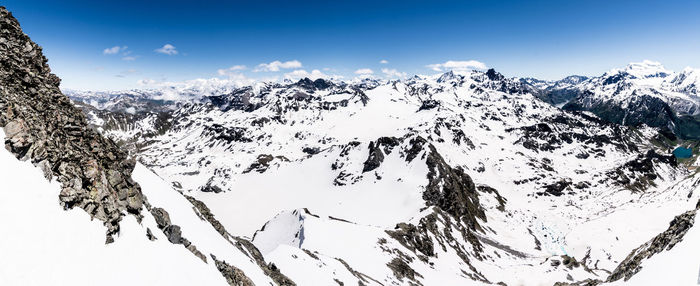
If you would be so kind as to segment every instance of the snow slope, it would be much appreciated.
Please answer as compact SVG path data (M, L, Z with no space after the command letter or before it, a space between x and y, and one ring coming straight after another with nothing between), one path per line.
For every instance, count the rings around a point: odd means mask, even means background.
M44 178L40 170L29 163L18 161L8 151L0 150L0 224L3 233L0 238L0 285L112 285L136 284L141 285L227 285L217 269L204 263L181 246L172 244L158 231L152 218L146 217L141 225L130 215L122 222L120 235L113 244L104 245L104 227L100 221L93 221L80 209L64 211L58 203L59 184L55 181L49 182ZM146 238L146 228L152 229L157 240L151 241ZM0 141L4 141L4 134L0 129Z
M700 251L700 228L696 224L687 232L681 241L669 250L661 252L642 262L642 270L625 282L622 278L615 282L603 285L670 285L687 286L700 284L700 261L697 256Z
M153 207L160 207L168 211L171 222L181 227L183 235L206 257L206 262L194 255L183 246L169 242L164 233L159 230L152 213L144 212L144 219L140 222L128 215L121 223L121 230L114 243L104 245L104 226L99 221L93 221L81 210L63 210L57 201L60 185L55 181L47 182L39 169L27 162L18 161L8 152L3 150L0 154L0 181L3 187L0 193L0 224L7 235L0 236L0 252L3 258L0 262L0 285L94 285L98 280L100 285L120 285L127 284L150 285L228 285L216 266L211 255L243 271L249 279L260 286L273 283L252 257L251 253L238 247L228 239L217 232L209 222L201 218L189 201L152 172L139 164L134 171L133 178L141 185L143 193ZM0 129L0 140L4 142L4 134ZM150 240L147 231L153 236L155 240ZM36 267L37 263L48 267Z

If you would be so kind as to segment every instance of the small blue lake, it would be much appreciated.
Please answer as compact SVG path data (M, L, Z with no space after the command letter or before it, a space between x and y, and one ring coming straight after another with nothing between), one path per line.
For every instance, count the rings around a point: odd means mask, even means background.
M692 157L692 148L678 147L672 151L673 155L677 158L688 158Z

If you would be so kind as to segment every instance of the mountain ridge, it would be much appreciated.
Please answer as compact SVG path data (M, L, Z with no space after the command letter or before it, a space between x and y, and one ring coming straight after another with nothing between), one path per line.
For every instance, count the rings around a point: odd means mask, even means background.
M72 284L70 276L80 276L79 284L168 282L240 285L455 285L549 285L622 283L661 265L666 254L691 248L698 231L692 225L698 205L700 178L692 169L698 156L680 160L669 153L680 141L649 124L619 124L585 111L565 111L540 98L545 83L506 77L492 69L388 81L366 80L348 83L318 79L279 84L262 83L212 95L207 88L193 100L180 101L180 96L135 92L115 97L109 94L73 95L73 103L57 89L60 81L50 70L40 48L21 31L19 24L4 7L0 10L0 122L8 153L1 153L2 183L9 182L12 190L0 190L4 213L23 213L33 197L14 190L27 179L47 212L4 218L0 222L30 229L20 232L28 247L45 245L62 250L42 257L48 261L63 261L73 248L93 250L54 267L62 280L28 280L27 275L4 275L5 268L29 273L33 262L23 256L38 253L14 247L14 236L0 236L0 246L10 261L22 261L21 267L0 268L0 280L12 284ZM551 85L566 89L600 82L625 89L640 77L656 80L672 76L650 61L630 67L634 70L601 78L570 77ZM65 230L86 231L87 217L99 219L106 230L106 245L96 245ZM104 259L109 271L83 272ZM661 96L647 96L665 108L672 108ZM49 240L45 228L66 239ZM49 228L48 215L62 218ZM596 97L591 90L574 98ZM136 250L126 260L122 249ZM177 271L162 269L159 259Z

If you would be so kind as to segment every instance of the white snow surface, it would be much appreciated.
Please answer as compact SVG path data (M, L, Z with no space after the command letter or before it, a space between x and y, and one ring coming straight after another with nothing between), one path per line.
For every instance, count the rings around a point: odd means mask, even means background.
M40 170L28 162L17 161L8 151L0 150L0 224L2 231L0 243L0 285L190 285L228 285L217 269L204 263L180 245L171 244L157 228L154 219L148 215L140 225L133 216L128 216L122 221L120 234L112 244L105 245L105 228L100 221L90 219L89 215L80 209L64 211L58 201L60 186L57 181L47 182ZM146 227L151 229L158 240L150 242L146 237ZM4 141L4 134L0 129L0 141Z
M642 262L642 266L641 271L634 275L627 282L622 279L615 282L602 285L637 285L642 286L669 285L688 286L700 284L700 261L697 256L700 251L700 227L698 227L696 218L695 224L684 236L682 241L675 245L672 249L660 252Z
M653 162L654 178L639 192L614 182L617 176L637 177L624 167L655 147L649 143L657 130L644 126L629 128L600 124L584 116L569 114L541 101L528 92L519 92L516 79L493 79L485 73L473 71L414 77L401 81L380 82L368 80L322 90L310 90L294 85L258 85L248 96L254 110L225 110L206 102L178 105L172 117L173 128L152 138L138 154L144 165L137 166L134 176L153 205L172 208L173 223L183 226L183 234L205 253L214 253L258 281L266 279L244 254L231 249L209 225L201 223L179 192L193 196L204 202L231 234L250 237L266 258L299 285L333 285L336 279L347 284L408 285L412 280L399 277L386 265L400 258L419 274L414 280L426 285L477 285L502 282L512 285L551 285L558 282L605 278L632 250L666 229L671 218L694 206L700 193L696 191L700 178L681 167ZM411 140L421 136L452 166L462 168L479 186L493 186L506 201L502 207L495 194L479 191L479 203L484 208L486 220L478 220L483 229L474 232L483 249L477 251L454 224L439 218L436 222L438 233L429 233L427 238L434 246L435 256L427 257L388 235L400 223L417 224L434 214L422 196L428 182L426 158L431 149L424 145L413 162L405 160ZM600 88L594 93L612 101L637 95L634 90L662 90L663 99L682 104L691 114L696 101L689 91L691 75L683 79L654 62L644 61L590 80L570 84ZM370 143L389 136L401 139L376 170L362 172ZM111 138L127 139L153 125L152 117L146 117L132 129L104 131ZM524 138L527 129L544 122L561 140L560 144L547 137ZM620 93L598 82L617 75L624 75L623 83L633 88ZM543 190L559 181L571 183L560 196L544 194ZM568 255L587 266L571 268L554 265ZM224 192L202 192L204 186L215 186ZM526 144L551 145L553 149L528 148ZM613 142L585 140L607 135ZM669 82L683 82L683 90L669 87ZM619 144L633 145L639 150L626 150ZM445 248L445 233L454 238Z

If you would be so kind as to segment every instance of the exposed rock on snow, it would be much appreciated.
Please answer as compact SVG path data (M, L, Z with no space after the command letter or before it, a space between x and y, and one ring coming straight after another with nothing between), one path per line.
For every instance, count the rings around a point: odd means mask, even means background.
M101 220L107 228L107 242L113 242L113 236L119 232L119 223L126 212L132 214L141 220L140 214L144 200L139 186L130 177L134 164L118 146L87 126L86 118L59 89L59 79L51 72L46 59L41 52L41 48L30 40L21 30L18 23L6 9L0 8L0 67L0 123L4 128L7 138L5 142L7 149L14 153L17 158L30 161L43 169L47 178L54 177L63 184L59 199L66 210L76 207L84 209L91 217Z
M58 218L47 218L43 213L56 213L44 199L53 192L50 187L33 184L36 197L46 210L13 219L19 222L27 221L13 237L3 238L3 245L9 239L27 240L25 247L14 249L3 249L3 258L16 261L22 267L31 268L22 261L23 251L43 245L55 245L58 249L50 249L40 256L53 264L51 268L64 269L70 278L66 279L66 274L28 275L29 270L4 265L0 271L0 284L15 285L93 285L99 280L109 285L174 283L220 285L226 281L231 285L295 285L273 265L268 265L253 244L241 238L235 238L235 243L220 233L206 207L200 202L193 207L182 194L178 193L154 174L146 171L114 143L89 126L86 117L58 88L60 80L50 70L40 48L22 32L17 21L4 7L0 7L0 124L6 148L18 159L30 162L40 169L47 180L60 183L60 192L55 192L62 207L67 211ZM75 236L68 240L53 239L53 235L67 237L61 228L87 224L90 220L75 215L75 211L68 211L76 206L84 210L90 218L99 220L106 227L107 245L101 245L82 239L81 235L94 239L93 229L72 229ZM34 203L28 196L18 196L17 200L2 207L16 213L23 213L23 208ZM4 197L16 191L16 178L2 176L0 180L3 184L9 183L12 189L1 188ZM112 279L102 271L95 271L96 275L77 271L94 271L88 264L98 265L120 276ZM163 243L181 245L195 256L180 252ZM2 167L19 164L7 160L2 153ZM202 213L210 216L203 222L195 216ZM141 261L147 261L142 270L135 266ZM167 268L181 272L175 274L164 272ZM58 222L56 226L48 224L41 219ZM14 223L3 222L3 227L11 228ZM44 228L54 230L50 235L43 233ZM231 136L224 129L223 140ZM163 234L151 232L156 228L160 229ZM38 242L32 233L40 233ZM127 229L126 233L121 231L124 224ZM124 250L132 256L125 257ZM196 255L198 262L191 262ZM38 279L27 279L35 275ZM136 229L140 234L134 235Z
M697 72L689 69L677 75L650 61L590 78L572 76L556 82L509 78L493 70L449 73L390 81L367 79L347 83L322 79L280 83L260 83L247 87L219 86L115 93L71 92L75 103L86 115L82 115L58 89L58 78L51 74L38 46L30 41L5 9L0 10L0 120L7 147L15 157L34 163L33 174L53 181L63 208L79 207L106 226L109 244L89 247L107 258L83 255L89 261L125 259L111 249L139 249L129 260L165 261L176 277L190 284L269 285L551 285L558 282L588 285L634 281L680 250L695 250L691 240L699 235L693 224L695 210L685 213L667 224L675 215L697 204L700 176L685 169L688 164L668 154L678 142L692 133L685 121L699 113L696 101ZM153 273L142 281L151 282L167 274L148 266ZM12 282L25 280L0 272ZM10 257L20 260L22 253L10 251ZM566 112L550 104L567 104ZM183 277L189 267L195 278ZM128 155L139 156L136 164Z
M620 279L629 280L631 277L642 269L642 261L651 257L663 251L672 249L677 243L681 241L690 228L693 227L697 210L692 210L678 216L671 221L668 229L654 238L650 241L636 249L624 260L620 264L611 274L607 279L608 282L615 281Z
M603 120L587 112L565 112L536 98L535 81L508 78L494 71L473 71L395 81L334 82L326 87L314 87L306 79L299 83L262 83L226 94L173 107L166 133L149 138L138 152L141 160L188 196L206 204L218 223L234 236L254 236L253 242L283 275L303 286L313 278L331 285L339 281L346 284L448 284L463 283L550 284L604 278L644 239L660 232L670 217L691 199L677 186L689 172L666 156L672 146L665 131L643 126L628 127ZM118 130L103 130L116 138L130 133ZM657 214L654 218L642 219L637 210ZM569 87L587 81L572 78ZM221 140L225 137L251 140Z

